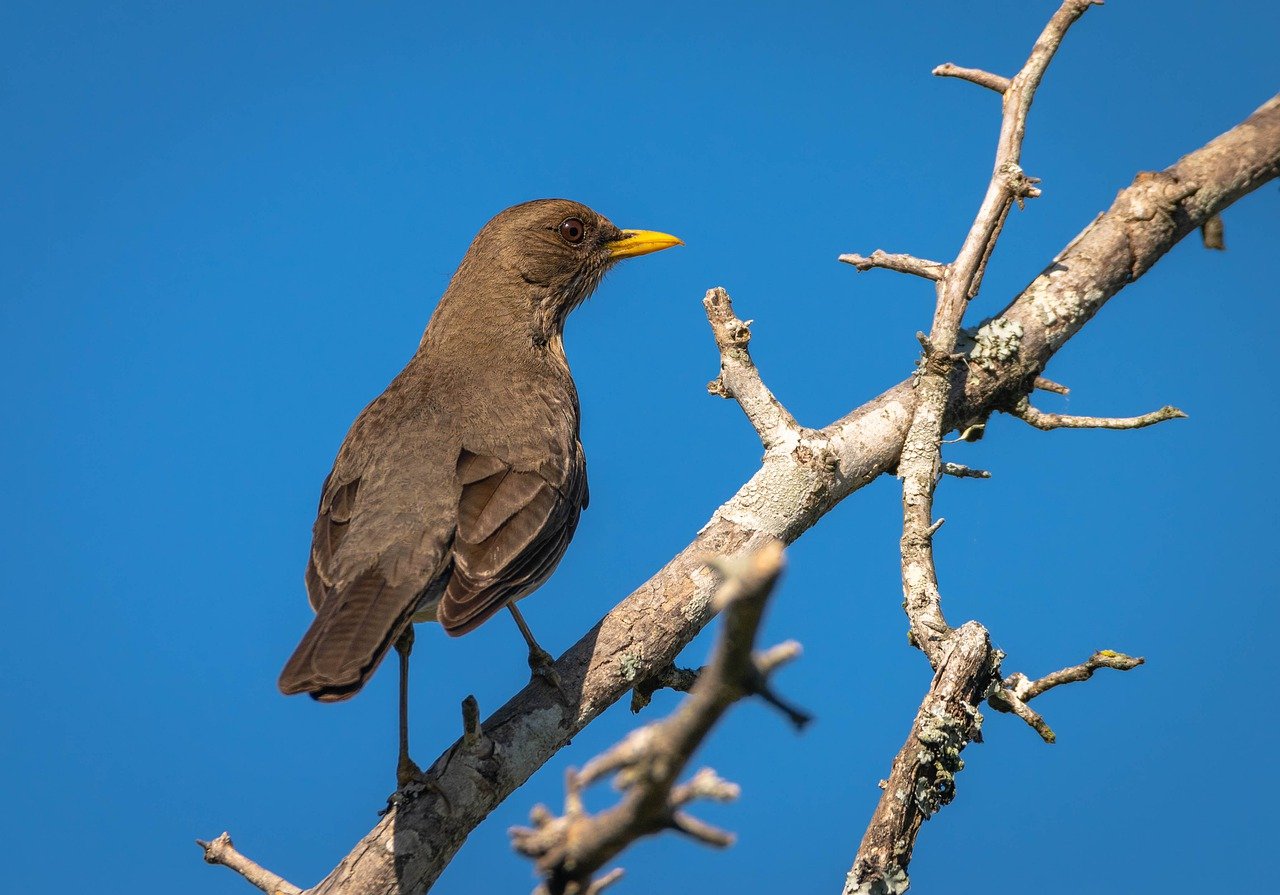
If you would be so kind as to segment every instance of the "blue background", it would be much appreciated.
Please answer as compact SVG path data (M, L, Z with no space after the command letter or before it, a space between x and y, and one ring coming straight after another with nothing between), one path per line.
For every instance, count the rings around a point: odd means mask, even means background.
M530 197L579 198L624 225L679 233L688 247L626 264L572 320L566 339L581 392L593 499L562 569L524 611L543 642L557 654L674 553L755 468L761 451L735 405L704 394L717 362L699 299L722 283L755 326L754 351L769 383L804 423L821 426L909 374L933 305L927 283L882 272L858 275L835 255L881 247L945 260L953 255L985 187L997 125L997 99L977 87L928 75L943 60L1012 74L1056 5L1051 2L856 4L442 4L9 2L0 16L0 229L4 649L0 827L9 891L248 892L226 869L205 867L191 839L230 830L243 851L302 886L315 883L372 825L393 779L395 681L389 665L356 700L332 706L278 696L274 677L310 618L301 579L318 489L349 422L403 365L470 237L497 210ZM948 447L947 458L992 469L993 480L944 482L939 557L948 617L986 622L1013 669L1039 675L1107 646L1147 656L1143 669L1055 692L1037 703L1060 735L1050 748L1014 718L988 712L985 744L969 748L956 802L925 827L911 872L917 891L1165 892L1219 885L1246 892L1271 886L1276 608L1273 366L1280 197L1271 183L1226 213L1227 253L1206 253L1192 237L1111 304L1049 367L1073 395L1038 397L1044 409L1123 416L1175 402L1192 418L1135 433L1041 432L998 417L981 444ZM737 708L697 759L744 786L740 802L701 813L741 834L727 854L666 836L630 850L620 891L837 891L930 673L906 643L898 577L899 487L887 477L846 501L794 546L765 640L801 639L807 654L778 684L820 718L802 737L760 704ZM1046 194L1011 219L970 322L997 311L1140 170L1163 167L1244 118L1277 89L1280 5L1109 2L1072 31L1035 104L1023 162ZM413 751L426 764L457 735L459 699L472 692L488 712L526 682L519 633L504 619L458 641L422 627L414 670ZM437 886L438 893L525 892L534 881L504 835L539 800L559 807L563 776L639 722L617 705L478 828ZM684 656L698 665L710 644L705 635ZM647 720L676 703L663 693Z

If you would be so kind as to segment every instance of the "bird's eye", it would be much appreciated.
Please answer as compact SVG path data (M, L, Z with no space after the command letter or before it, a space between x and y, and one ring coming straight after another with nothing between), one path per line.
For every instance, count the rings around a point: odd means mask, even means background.
M584 223L579 219L575 217L570 217L561 223L557 231L565 241L571 244L579 244L584 238L586 229Z

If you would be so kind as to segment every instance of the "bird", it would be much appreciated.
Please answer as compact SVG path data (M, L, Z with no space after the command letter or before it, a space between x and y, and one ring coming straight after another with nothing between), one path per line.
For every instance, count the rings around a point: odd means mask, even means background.
M449 636L462 636L507 607L528 644L530 669L559 688L550 655L538 645L514 603L542 586L560 562L589 499L578 395L563 346L565 318L590 296L616 262L683 244L677 237L656 231L620 229L584 204L565 199L541 199L512 206L492 217L475 236L431 316L415 354L381 394L365 407L351 426L322 487L304 578L314 618L280 675L277 686L286 695L305 693L322 702L346 700L362 689L394 645L400 660L398 788L423 778L408 749L408 667L416 622L438 622Z

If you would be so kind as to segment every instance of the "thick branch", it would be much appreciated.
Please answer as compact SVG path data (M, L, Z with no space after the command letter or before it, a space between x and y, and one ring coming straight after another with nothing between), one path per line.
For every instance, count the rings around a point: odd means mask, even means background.
M203 849L205 862L212 864L219 864L225 866L239 874L248 882L269 895L299 895L302 890L247 858L236 850L228 833L224 832L211 841L196 840L196 844Z
M794 418L763 383L758 369L750 357L748 346L751 337L750 322L739 320L734 313L731 301L723 288L717 286L706 293L704 306L721 359L721 373L706 386L711 394L736 400L759 436L766 451L799 440L800 427Z
M564 816L554 817L540 805L531 816L534 826L510 830L515 850L535 860L537 871L544 881L538 892L573 895L590 890L595 873L637 839L672 828L704 843L723 847L732 843L733 836L703 822L680 810L696 799L732 800L739 790L705 768L683 785L675 781L710 731L734 702L759 690L765 675L799 653L794 647L753 656L752 649L763 614L764 605L782 569L782 544L772 540L747 559L718 563L726 578L714 601L727 609L721 632L709 664L701 671L688 697L669 718L632 732L626 739L587 764L580 773L569 771ZM625 794L618 805L594 815L586 814L581 797L582 788L610 774L617 774L617 787Z
M1175 419L1185 419L1188 415L1179 409L1172 406L1165 406L1155 411L1134 417L1113 418L1066 415L1041 411L1030 404L1024 396L1008 413L1041 430L1049 430L1064 428L1138 429Z
M767 454L760 468L674 559L605 616L556 662L557 673L578 703L566 709L539 684L525 687L483 724L491 749L463 752L456 743L426 772L432 784L398 803L313 892L385 895L422 891L432 884L476 824L587 724L641 680L669 664L710 619L711 577L702 568L705 555L745 555L772 535L790 543L848 495L896 467L918 395L910 379L881 394L821 432L829 440L832 462L799 452ZM1051 358L1107 302L1203 222L1280 173L1280 97L1276 97L1257 110L1249 119L1159 174L1141 175L1009 305L997 320L1015 337L1008 349L980 367L956 367L944 426L967 429L1026 391Z

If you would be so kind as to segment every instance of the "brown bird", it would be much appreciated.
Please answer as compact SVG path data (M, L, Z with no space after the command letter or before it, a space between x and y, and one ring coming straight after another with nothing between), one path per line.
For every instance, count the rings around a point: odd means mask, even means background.
M400 656L400 752L397 775L400 786L421 775L407 754L407 670L415 621L438 621L449 635L464 635L507 606L528 642L530 667L558 686L549 655L538 646L514 604L546 582L563 555L588 500L585 457L579 438L579 401L561 341L566 316L590 295L616 261L682 244L676 237L651 231L621 230L584 204L552 198L520 204L497 214L475 237L432 316L415 355L391 383L355 420L323 485L305 580L315 619L281 673L278 685L284 694L306 693L323 702L350 698L363 687L394 643Z

